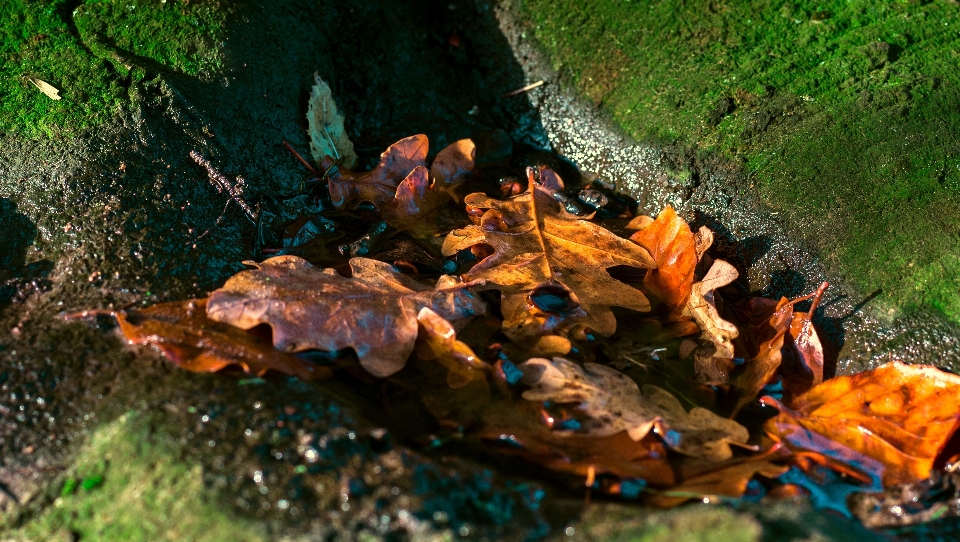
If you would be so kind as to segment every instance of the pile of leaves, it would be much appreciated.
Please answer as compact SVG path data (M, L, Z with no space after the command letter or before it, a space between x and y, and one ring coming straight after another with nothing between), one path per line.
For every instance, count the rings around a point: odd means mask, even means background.
M442 149L431 159L426 136L414 135L389 146L373 169L359 173L346 167L358 162L329 93L319 83L310 108L316 166L301 159L312 173L297 197L306 202L295 214L257 209L264 259L236 275L206 298L114 313L129 343L153 345L178 366L195 371L218 371L230 365L256 377L272 371L304 378L344 378L358 385L379 386L385 403L411 398L437 422L425 441L466 443L525 460L589 490L668 507L692 499L826 492L845 495L928 479L936 465L955 461L942 455L960 420L960 378L931 367L891 363L861 374L824 380L824 352L812 319L827 285L797 300L745 296L733 265L711 256L713 233L704 226L695 231L668 205L656 217L632 215L635 205L600 181L569 189L554 169L542 164L520 168L505 135L492 134L482 141L460 140Z

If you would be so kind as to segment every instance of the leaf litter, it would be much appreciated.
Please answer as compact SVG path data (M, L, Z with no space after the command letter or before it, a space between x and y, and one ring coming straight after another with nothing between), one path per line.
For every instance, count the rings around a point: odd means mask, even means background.
M457 141L430 158L428 137L416 134L389 146L371 171L352 171L358 161L328 85L317 77L307 119L316 168L296 154L313 176L302 187L293 211L274 212L274 222L256 220L265 259L231 278L208 298L160 304L143 309L110 312L130 345L150 345L181 368L203 373L230 369L258 377L274 372L310 379L365 374L382 380L376 393L388 409L392 396L420 403L435 419L431 442L456 441L525 460L573 487L665 507L692 500L756 499L763 496L810 494L815 503L849 514L848 500L934 479L960 464L960 454L948 457L960 419L960 378L930 366L909 366L894 362L854 376L828 378L813 315L828 285L795 300L724 295L741 276L733 265L710 255L714 233L704 226L695 231L669 205L656 217L630 215L636 206L599 180L570 188L550 166L517 167L508 141L493 134ZM230 200L247 206L240 191L228 189ZM794 308L810 300L806 312Z

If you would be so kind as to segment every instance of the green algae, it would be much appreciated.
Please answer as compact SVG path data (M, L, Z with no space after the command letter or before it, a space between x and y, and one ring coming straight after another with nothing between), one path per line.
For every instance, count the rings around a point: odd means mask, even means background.
M879 314L890 315L930 308L960 323L960 212L960 72L955 67L960 54L960 5L948 2L789 1L759 0L740 2L674 0L656 3L621 0L524 0L523 10L554 63L586 96L605 108L627 133L638 139L721 153L745 164L752 185L767 202L785 213L797 232L815 245L834 268L866 292L882 291Z
M50 505L15 531L0 534L3 540L56 540L68 535L83 540L128 541L181 540L209 541L220 540L255 541L267 539L261 529L253 523L230 516L223 505L206 500L200 468L180 462L176 445L156 430L157 424L144 414L128 413L94 431L87 444L80 452L64 483L60 496Z
M0 78L4 83L0 88L0 133L11 133L29 138L52 137L98 126L114 118L126 101L129 78L123 62L115 61L119 50L128 56L126 63L148 63L151 69L163 69L195 76L212 75L222 64L219 44L224 35L226 11L214 0L188 2L183 0L56 0L49 2L25 0L0 1ZM54 101L41 93L29 82L32 77L46 81L58 89L63 99Z

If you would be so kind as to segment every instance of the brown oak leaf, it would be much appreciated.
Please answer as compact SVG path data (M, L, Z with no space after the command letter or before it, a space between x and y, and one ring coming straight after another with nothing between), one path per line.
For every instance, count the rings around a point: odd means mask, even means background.
M935 459L955 430L960 416L957 399L960 395L960 377L929 366L912 366L897 362L891 362L875 369L851 376L841 376L825 381L795 399L788 408L772 398L764 397L763 402L779 409L780 414L766 422L764 429L771 437L782 440L791 449L814 452L856 467L868 474L881 479L884 485L914 482L928 478Z
M692 317L700 327L702 331L701 338L711 343L716 348L715 357L723 359L731 359L735 356L732 340L737 337L739 332L735 325L721 318L717 309L714 291L733 282L738 277L738 273L733 266L722 260L716 260L701 281L697 282L692 286L691 293L683 314Z
M743 333L741 333L738 342L744 345L745 362L731 382L734 401L732 415L734 415L745 405L756 398L761 389L768 383L777 371L781 363L784 338L793 316L793 302L783 298L778 302L765 298L754 297L747 301L740 311Z
M442 276L434 287L429 287L397 272L390 264L363 258L350 259L351 277L340 276L334 269L319 269L296 256L278 256L257 264L257 269L243 271L227 280L223 287L211 294L206 313L211 319L245 329L267 323L273 328L273 344L285 353L311 350L338 351L349 347L355 350L362 366L374 376L386 377L400 370L413 350L418 328L417 315L422 308L428 307L443 318L456 324L484 312L485 306L469 289L478 283L464 283L450 276Z
M448 370L447 377L448 385L454 389L461 388L476 380L485 379L487 374L491 372L491 366L481 361L470 347L457 339L456 331L453 325L428 307L424 307L420 311L417 318L419 325L419 332L416 343L415 350L418 357L428 361L435 360Z
M262 376L270 370L307 379L331 377L331 370L288 353L277 351L269 341L255 333L211 320L206 316L206 298L192 301L162 303L140 310L113 313L127 342L134 345L151 345L158 349L171 361L182 368L196 372L215 372L234 364L253 376Z
M747 429L736 422L719 416L699 406L687 412L676 398L667 391L652 385L644 385L642 389L631 379L622 373L606 366L587 362L583 368L563 358L555 357L552 361L542 358L533 358L517 366L523 373L523 383L532 388L523 393L523 398L530 401L579 404L578 408L584 416L579 434L603 437L625 431L635 440L640 440L652 431L661 437L669 448L684 454L718 461L732 457L731 444L744 445L749 437Z
M465 200L468 208L482 212L478 224L451 232L444 241L442 252L447 256L478 245L489 245L493 251L463 276L468 280L484 279L491 288L501 290L505 317L504 328L510 337L527 337L551 333L562 323L578 323L589 327L603 335L610 335L616 330L616 320L610 308L616 306L647 312L650 304L643 293L611 277L606 269L616 266L649 268L655 265L648 252L640 246L619 237L599 226L566 213L548 189L531 182L526 193L508 200L497 200L478 193L469 195ZM526 317L537 309L559 315L551 320L534 316L526 326ZM535 293L541 294L542 304L533 297Z
M327 172L326 177L331 200L337 209L352 208L363 202L369 202L379 209L394 199L399 184L418 166L424 166L429 146L427 136L421 134L408 137L396 142L384 151L377 166L369 172L355 172L343 169L335 168L333 159L329 157L322 162L321 167Z

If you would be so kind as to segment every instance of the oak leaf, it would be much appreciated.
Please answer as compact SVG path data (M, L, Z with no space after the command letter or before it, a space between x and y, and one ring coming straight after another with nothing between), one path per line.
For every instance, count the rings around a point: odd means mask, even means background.
M675 321L683 319L682 313L688 301L694 281L694 273L698 260L696 237L683 219L679 217L671 206L667 205L652 223L629 238L648 250L656 263L656 268L648 270L644 280L644 287L660 300L666 306L668 320Z
M739 372L732 380L734 402L732 416L736 414L743 406L755 399L761 390L771 379L780 367L785 336L793 316L793 303L782 297L779 302L764 298L754 297L747 301L740 311L743 331L740 335L740 343L744 345L746 361Z
M464 199L468 207L482 212L478 224L451 232L444 241L442 251L445 257L478 245L489 245L493 251L463 276L468 280L484 279L491 288L500 290L506 313L511 313L503 325L509 336L518 337L551 333L564 318L529 332L510 323L523 322L525 315L538 306L530 296L545 289L558 291L561 308L570 313L568 320L590 327L602 335L610 335L616 330L616 320L610 307L617 306L640 311L649 311L649 303L643 293L611 277L606 269L616 266L650 268L655 264L647 251L595 224L579 219L566 212L552 196L549 186L530 183L526 193L508 200L496 200L477 192Z
M140 310L114 313L121 332L129 344L155 346L171 361L182 368L196 372L214 372L229 366L240 366L246 373L259 377L271 370L308 380L332 376L330 370L288 353L277 351L270 342L249 331L245 331L229 325L210 320L206 315L206 299L189 301L162 303Z
M716 357L726 359L734 358L734 348L731 340L738 336L739 331L735 325L721 318L717 309L714 291L733 282L738 277L738 273L733 266L722 260L715 260L702 280L693 284L689 299L683 313L693 318L702 330L701 338L713 344L716 349Z
M885 485L919 481L928 478L934 461L956 428L960 415L957 400L960 395L960 377L929 366L913 366L892 362L872 370L851 376L840 376L822 383L795 399L788 408L771 397L763 397L763 402L779 408L780 414L766 422L764 429L770 436L780 439L793 449L826 454L880 477Z
M813 295L813 301L810 308L807 312L795 312L788 331L784 359L781 368L785 388L790 394L796 396L823 382L824 356L823 347L812 321L812 317L816 310L820 300L829 283L823 282Z
M470 347L457 339L456 331L452 324L428 307L423 307L417 317L419 328L415 349L417 356L422 359L429 361L435 360L448 370L447 377L448 385L454 389L461 388L476 380L485 379L487 374L491 371L491 366L481 361Z
M364 202L372 203L378 210L394 199L399 184L418 166L424 166L429 146L427 136L421 134L405 138L388 147L381 156L378 165L370 172L355 172L334 167L336 163L331 159L325 159L320 165L327 172L326 176L330 197L334 206L338 209L353 208Z
M577 403L584 416L579 434L603 437L625 431L635 440L640 440L652 431L661 437L668 447L683 454L715 460L724 460L731 456L730 444L744 445L749 437L746 429L734 421L720 417L705 409L697 407L687 412L676 398L667 391L652 385L644 385L642 391L634 381L622 373L606 366L587 362L583 368L563 358L555 357L552 361L542 358L533 358L517 367L524 373L523 382L532 388L523 393L523 398L529 401L548 401L556 403Z
M362 366L374 376L386 377L400 370L413 350L418 328L417 315L422 308L428 307L443 318L456 324L484 312L485 306L469 289L478 283L463 283L451 276L442 276L434 287L428 287L399 273L389 264L363 258L350 259L351 277L340 276L334 269L319 269L296 256L278 256L257 264L257 269L243 271L227 280L223 287L211 294L206 313L211 319L245 329L268 323L273 329L273 344L280 350L287 352L310 350L338 351L349 347L355 350Z

